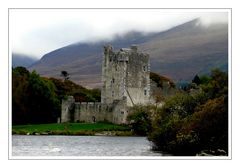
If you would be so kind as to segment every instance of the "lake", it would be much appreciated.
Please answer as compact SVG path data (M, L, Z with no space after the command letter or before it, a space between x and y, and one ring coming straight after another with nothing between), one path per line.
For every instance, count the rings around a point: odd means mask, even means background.
M151 151L151 144L146 137L130 137L108 136L46 136L41 136L33 135L35 136L17 135L12 135L12 156L75 156L121 156L161 156L163 154Z

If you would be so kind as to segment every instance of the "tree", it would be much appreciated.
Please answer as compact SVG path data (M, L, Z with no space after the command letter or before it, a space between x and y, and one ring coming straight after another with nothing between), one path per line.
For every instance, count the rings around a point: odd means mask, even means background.
M202 75L199 77L202 85L207 84L208 84L211 79L211 77L207 75Z
M67 79L68 81L70 77L69 76L70 74L66 71L61 71L61 75L64 79L66 81Z
M166 100L164 105L159 109L155 119L152 122L152 130L148 135L148 139L153 142L154 149L170 153L174 155L195 155L204 150L217 151L215 152L211 152L217 155L218 151L223 149L225 154L228 152L228 78L227 73L221 71L215 68L212 72L209 78L204 77L204 81L200 86L199 92L193 95L180 93Z
M228 149L228 103L227 98L226 96L222 96L214 99L209 99L205 104L198 107L193 115L186 125L183 125L183 129L190 130L194 132L198 135L198 144L199 148L204 149L209 149L213 150L222 149L226 151L227 153Z
M69 80L63 81L59 79L40 77L34 70L31 74L25 67L17 67L12 70L12 121L13 125L27 124L31 124L50 123L57 122L57 118L61 116L61 106L60 102L68 95L74 95L75 100L83 102L90 101L100 101L101 97L101 93L99 89L95 89L91 90L85 88Z
M12 123L15 124L25 124L28 119L28 100L26 94L28 91L28 82L30 74L28 70L24 67L17 67L13 69L12 70Z
M210 76L210 81L209 79L208 83L204 84L201 86L205 93L206 92L208 94L210 99L216 98L222 95L227 95L228 93L228 74L225 72L221 71L218 69L213 69Z
M34 71L30 74L27 69L22 67L18 67L13 69L12 76L12 105L12 121L13 125L20 124L28 124L49 123L56 122L58 117L60 117L60 102L57 98L55 91L55 87L53 83L49 80L41 77Z
M151 120L150 116L151 112L150 111L151 107L149 106L144 106L136 105L130 109L130 113L127 118L127 119L130 123L130 125L135 133L138 135L147 135L148 132L150 132L151 126Z
M198 75L195 75L194 80L193 78L192 83L194 83L198 85L202 82L201 81Z
M29 78L28 95L27 94L29 101L29 110L31 110L30 115L30 119L32 123L50 123L57 122L57 117L60 117L60 102L57 98L57 97L55 93L55 86L50 80L42 78L34 71L33 71L30 76Z

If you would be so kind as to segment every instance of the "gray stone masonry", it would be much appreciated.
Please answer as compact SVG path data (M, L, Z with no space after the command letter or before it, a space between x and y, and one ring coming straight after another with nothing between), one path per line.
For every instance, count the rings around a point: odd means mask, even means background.
M127 105L132 106L136 104L145 104L149 103L150 91L150 73L149 54L138 53L137 46L133 45L130 49L122 49L118 52L114 52L112 46L104 46L104 57L102 65L102 82L103 84L101 96L101 103L111 104L115 100L122 100L125 96L127 99Z
M124 48L119 51L114 52L112 46L109 45L104 47L104 53L102 65L102 80L103 86L101 92L101 102L76 102L72 96L69 96L67 100L62 100L62 109L61 122L88 122L107 121L118 124L127 123L126 119L128 114L128 110L131 106L139 104L148 104L150 101L150 71L149 54L139 53L136 45L133 45L129 48Z

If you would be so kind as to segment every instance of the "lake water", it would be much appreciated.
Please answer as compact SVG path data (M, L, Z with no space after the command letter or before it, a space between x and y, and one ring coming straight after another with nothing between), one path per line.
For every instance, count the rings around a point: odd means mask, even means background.
M161 153L158 153L151 151L151 145L149 141L144 137L128 137L106 136L30 136L12 135L12 156L161 156Z

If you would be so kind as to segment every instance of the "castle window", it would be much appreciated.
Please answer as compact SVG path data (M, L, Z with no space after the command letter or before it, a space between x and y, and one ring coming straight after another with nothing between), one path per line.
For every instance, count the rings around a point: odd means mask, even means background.
M147 70L147 66L143 66L143 71L146 72Z
M115 79L113 77L111 81L111 87L114 82L115 84Z
M112 91L112 97L114 97L114 91Z
M144 90L144 94L146 97L147 93L147 90L145 88Z
M124 111L121 111L121 114L124 114Z
M94 116L92 116L92 122L95 123L96 121L96 117Z

